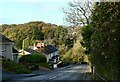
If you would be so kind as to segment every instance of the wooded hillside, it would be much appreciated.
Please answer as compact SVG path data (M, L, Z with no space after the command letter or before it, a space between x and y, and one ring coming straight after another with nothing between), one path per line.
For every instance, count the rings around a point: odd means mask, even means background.
M46 23L45 23L41 21L32 21L34 22L30 22L23 24L17 24L19 25L13 24L10 25L4 24L0 27L2 27L2 31L1 33L7 37L15 42L15 48L20 49L22 48L22 43L24 39L25 48L28 48L29 46L33 46L33 45L35 42L35 40L46 40L44 41L48 44L50 44L58 48L61 55L61 59L65 61L66 61L67 56L64 55L69 55L70 59L70 60L66 62L72 61L71 62L71 63L78 62L84 58L83 56L84 54L83 55L84 50L80 44L80 43L82 40L81 32L81 28L79 27L69 27L67 28L62 26L58 26L54 24ZM69 53L70 52L72 53Z

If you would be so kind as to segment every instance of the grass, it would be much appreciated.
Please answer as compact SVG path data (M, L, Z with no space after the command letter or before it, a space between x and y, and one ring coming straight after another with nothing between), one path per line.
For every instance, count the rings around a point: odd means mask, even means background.
M49 63L45 62L46 63L39 63L39 66L46 67L44 68L49 68Z

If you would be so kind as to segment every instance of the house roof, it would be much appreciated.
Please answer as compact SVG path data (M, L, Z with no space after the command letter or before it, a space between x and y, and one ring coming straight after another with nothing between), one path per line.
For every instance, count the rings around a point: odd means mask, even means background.
M30 49L28 49L24 50L32 54L36 54L39 53L39 54L41 53L34 50Z
M0 34L0 42L4 43L9 42L14 42L12 41L6 37L4 35Z
M15 49L13 48L13 53L20 53Z
M45 46L44 50L42 52L46 54L50 54L58 50L58 48L57 50L54 46L50 45L46 45L48 46Z
M31 49L29 48L30 49L25 49L25 51L31 53L32 54L36 54L36 53L40 54L45 53L46 54L50 54L59 50L57 49L53 46L52 45L48 45L43 48L39 48L36 50Z

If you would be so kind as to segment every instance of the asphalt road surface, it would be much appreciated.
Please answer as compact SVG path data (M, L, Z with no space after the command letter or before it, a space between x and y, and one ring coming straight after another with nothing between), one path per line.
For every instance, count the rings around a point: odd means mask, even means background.
M67 68L59 70L54 70L51 72L46 74L30 77L22 78L18 79L20 78L11 81L11 82L15 81L16 82L17 81L28 82L26 81L30 82L31 81L44 82L53 81L51 82L58 81L62 81L62 80L70 82L69 81L85 80L90 80L90 77L89 79L87 75L86 77L86 71L89 71L89 65L72 65Z

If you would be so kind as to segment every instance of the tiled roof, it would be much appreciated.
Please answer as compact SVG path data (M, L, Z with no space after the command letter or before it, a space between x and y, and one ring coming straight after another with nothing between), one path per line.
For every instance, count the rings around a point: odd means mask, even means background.
M6 37L4 35L0 34L0 42L4 43L5 42L14 42L12 41Z
M54 46L50 45L46 45L48 46L45 46L44 50L42 52L46 54L50 54L58 50L58 48L57 50Z
M24 50L32 54L36 54L36 53L40 54L40 52L38 52L35 50L29 49Z

